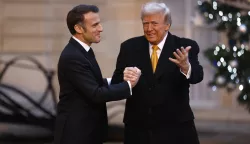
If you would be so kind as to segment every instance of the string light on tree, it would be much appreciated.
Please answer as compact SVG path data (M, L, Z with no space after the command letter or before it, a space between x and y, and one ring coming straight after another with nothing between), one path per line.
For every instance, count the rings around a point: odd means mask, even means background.
M250 112L250 53L249 48L250 40L249 42L250 34L250 0L239 0L241 1L233 0L199 0L197 2L200 15L204 21L204 23L211 24L214 26L217 31L226 33L227 38L228 42L224 44L216 44L207 49L204 53L206 57L212 65L216 70L213 79L209 82L209 86L211 86L213 91L215 91L219 88L226 88L230 92L234 90L239 90L240 94L238 95L238 99L240 104L244 104ZM199 21L202 21L199 16Z
M241 86L240 84L239 89L241 92L244 88L244 86L242 85Z
M212 86L212 90L215 91L217 90L217 87L216 86Z
M241 24L239 27L239 31L242 33L246 33L247 32L247 28L245 24Z
M237 60L231 60L230 59L229 64L232 68L237 68L238 67L238 63Z
M218 76L216 80L216 84L218 85L222 85L225 84L226 80L224 76Z

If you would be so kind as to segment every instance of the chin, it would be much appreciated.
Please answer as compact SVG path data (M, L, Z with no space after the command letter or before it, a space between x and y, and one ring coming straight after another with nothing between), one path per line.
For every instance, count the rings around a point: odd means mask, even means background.
M157 44L155 40L152 40L148 39L149 43L153 44Z
M150 43L154 43L156 41L155 38L146 37L146 38Z
M102 40L98 39L100 40L97 40L93 43L98 43Z

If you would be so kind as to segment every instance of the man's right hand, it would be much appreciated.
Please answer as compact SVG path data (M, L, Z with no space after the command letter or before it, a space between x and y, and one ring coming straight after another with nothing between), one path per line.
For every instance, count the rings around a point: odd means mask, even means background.
M136 67L126 67L124 71L124 80L126 81L130 81L132 88L136 85L141 75L141 70Z

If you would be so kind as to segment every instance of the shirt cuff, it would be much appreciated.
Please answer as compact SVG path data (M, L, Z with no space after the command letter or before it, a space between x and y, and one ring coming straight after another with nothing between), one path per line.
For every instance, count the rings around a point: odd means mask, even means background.
M191 74L191 64L189 62L189 68L187 74L187 75L180 70L180 71L188 80L190 78Z
M132 89L130 81L127 81L130 89L130 95L132 95Z
M108 85L112 84L111 83L112 78L106 78L107 80Z

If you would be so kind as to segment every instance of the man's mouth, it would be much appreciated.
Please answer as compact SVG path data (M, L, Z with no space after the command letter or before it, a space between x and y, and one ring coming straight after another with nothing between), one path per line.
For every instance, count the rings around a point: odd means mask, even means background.
M150 37L154 37L156 35L152 34L146 34Z

